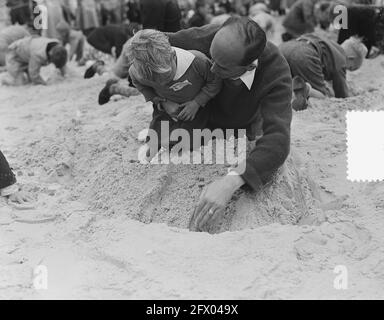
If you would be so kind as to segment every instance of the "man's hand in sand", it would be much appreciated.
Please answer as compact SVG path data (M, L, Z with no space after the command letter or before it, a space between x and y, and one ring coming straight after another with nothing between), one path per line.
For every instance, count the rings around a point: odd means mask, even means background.
M206 230L206 227L215 224L223 215L226 207L236 190L238 190L246 182L238 175L228 175L212 183L205 188L202 193L198 204L191 219L189 227L190 231L202 231Z

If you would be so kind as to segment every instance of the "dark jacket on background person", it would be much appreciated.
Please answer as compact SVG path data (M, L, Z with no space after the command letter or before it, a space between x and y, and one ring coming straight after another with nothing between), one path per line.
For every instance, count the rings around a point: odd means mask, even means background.
M219 94L208 103L206 107L210 110L209 129L246 129L248 138L255 141L258 130L261 125L262 137L257 140L255 148L250 152L246 162L246 169L242 176L248 186L256 190L269 181L272 176L284 163L288 156L290 149L290 130L292 118L291 100L292 96L292 80L288 64L276 46L269 42L259 58L254 80L250 90L243 84L237 85L231 80L223 80L223 86ZM221 26L213 25L208 25L198 28L192 28L173 33L167 33L171 45L186 50L197 50L209 56L212 39ZM116 64L114 69L117 76L122 77L128 77L129 63L123 54ZM154 113L156 115L156 107Z
M312 87L327 96L333 96L326 85L326 81L332 81L333 92L336 98L345 98L349 96L346 77L347 69L347 62L346 55L342 47L333 41L314 34L307 34L298 38L281 44L279 48L290 66L292 77L299 76L303 78L306 82L310 83Z
M0 189L6 188L16 183L16 178L9 165L9 164L6 159L2 152L0 150Z
M100 51L107 54L112 54L112 48L115 47L117 57L119 57L121 53L123 47L127 40L133 36L133 32L129 27L129 25L109 25L94 29L87 37L87 41L91 46Z
M175 32L181 29L181 12L177 0L140 0L141 17L143 29L155 29L164 32Z
M299 0L293 5L283 21L283 25L287 33L291 34L293 37L297 37L303 34L314 32L314 29L316 25L316 19L314 14L314 10L315 4L320 0Z

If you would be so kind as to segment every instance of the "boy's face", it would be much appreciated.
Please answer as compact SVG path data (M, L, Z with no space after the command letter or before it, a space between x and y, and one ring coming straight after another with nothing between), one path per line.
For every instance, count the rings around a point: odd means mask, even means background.
M360 64L357 58L353 56L348 56L347 59L347 69L350 71L355 71L359 69L360 65Z
M169 72L161 74L157 74L155 80L158 84L164 86L171 82L174 78L176 74L177 66L177 61L176 54L174 51L173 54L171 64L171 68Z

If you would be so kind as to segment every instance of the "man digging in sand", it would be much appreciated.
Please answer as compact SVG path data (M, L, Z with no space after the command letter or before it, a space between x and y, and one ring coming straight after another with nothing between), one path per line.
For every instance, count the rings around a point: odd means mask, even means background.
M183 30L173 34L168 34L171 45L186 50L198 50L213 58L212 71L223 80L223 87L219 94L209 102L210 115L207 128L212 129L246 129L248 139L254 141L259 134L258 130L260 123L262 129L261 136L246 160L245 172L232 171L227 175L218 179L206 187L200 198L190 223L190 229L196 231L206 230L206 226L213 224L223 216L227 205L236 191L242 187L247 186L256 191L266 184L284 163L288 156L290 149L290 129L292 117L291 99L292 95L292 81L288 64L275 45L267 41L265 33L255 22L248 18L233 17L229 19L223 26L211 25ZM122 55L116 64L115 71L119 77L124 78L128 76L129 64L128 58ZM158 108L154 107L153 120L162 121Z

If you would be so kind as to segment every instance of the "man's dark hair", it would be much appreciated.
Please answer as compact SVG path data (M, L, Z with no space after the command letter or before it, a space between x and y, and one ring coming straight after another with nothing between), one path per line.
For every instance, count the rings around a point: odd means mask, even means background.
M249 18L237 16L233 16L226 21L223 25L223 27L231 26L236 28L240 36L244 39L245 51L243 58L240 62L241 66L247 66L251 64L261 55L265 48L267 40L266 35L264 31L256 22Z

